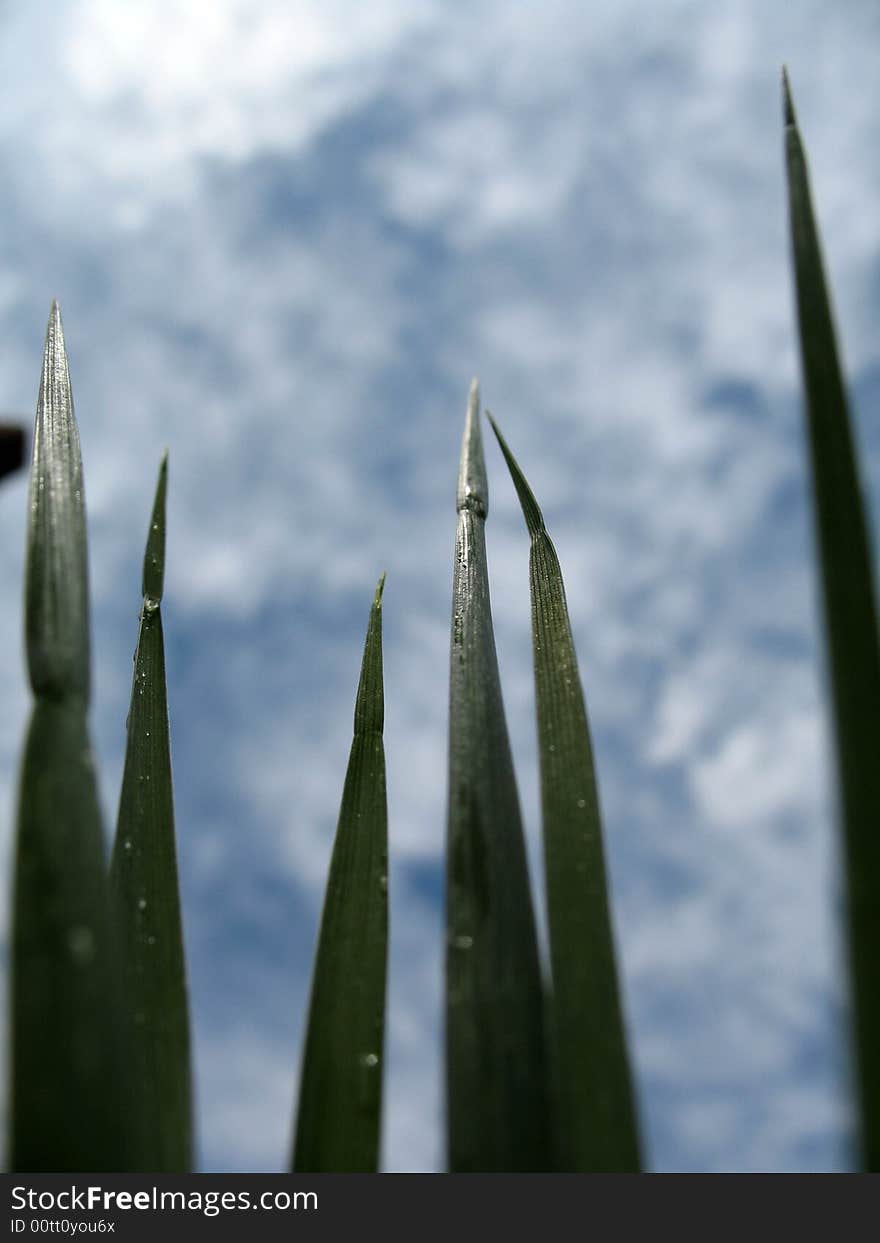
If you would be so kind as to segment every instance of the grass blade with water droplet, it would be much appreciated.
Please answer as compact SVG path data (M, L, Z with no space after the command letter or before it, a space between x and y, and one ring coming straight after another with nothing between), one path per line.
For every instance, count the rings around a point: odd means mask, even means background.
M503 707L491 615L484 532L488 495L479 424L479 390L475 380L470 395L457 492L458 522L454 571L451 655L447 888L446 1037L449 1164L451 1171L530 1171L552 1168L542 986L532 902L516 786Z
M294 1172L375 1172L378 1168L382 1091L388 910L387 889L387 813L383 734L384 710L381 603L385 576L379 581L369 618L354 717L354 732L327 886L316 957L302 1069L293 1163Z
M86 719L89 690L88 586L82 468L59 308L53 304L47 332L36 418L30 491L26 576L26 642L29 673L35 700L21 773L16 844L10 990L11 1057L9 1165L15 1171L106 1171L125 1168L129 1150L121 1084L121 1013L109 926L109 908L100 813Z
M131 1021L129 1085L139 1138L138 1169L153 1172L187 1172L192 1166L192 1133L189 1031L185 965L177 869L162 619L161 614L165 553L167 456L161 464L145 554L142 585L143 596L127 730L127 745L111 871L111 878L121 945L126 1001Z
M588 723L558 558L534 495L493 419L489 417L515 485L530 537L530 582L546 884L554 996L553 1009L559 1083L558 1117L561 1153L568 1168L588 1172L638 1171L641 1163L632 1084L616 966L603 851L600 809Z
M880 1172L880 758L880 655L872 556L845 389L837 349L832 312L811 196L807 164L786 76L783 81L786 156L792 245L818 546L821 571L842 814L847 894L849 950L852 974L856 1056L861 1100L863 1161L866 1169Z

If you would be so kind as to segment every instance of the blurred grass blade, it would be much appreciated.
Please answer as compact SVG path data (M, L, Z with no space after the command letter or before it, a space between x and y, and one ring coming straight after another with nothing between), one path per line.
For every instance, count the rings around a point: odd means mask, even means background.
M516 786L504 714L491 616L484 531L488 494L479 423L479 390L475 380L470 393L457 492L458 521L453 589L450 702L450 748L447 871L446 1048L450 1171L525 1171L552 1168L542 987L532 902Z
M809 183L808 170L786 75L783 80L786 153L791 231L817 535L821 569L842 812L848 895L848 936L853 985L856 1057L861 1098L863 1161L866 1169L880 1172L880 655L872 558L849 415Z
M381 1117L388 910L387 899L387 812L383 737L384 711L381 602L385 575L379 581L369 618L354 717L354 733L330 867L314 971L302 1069L293 1164L293 1172L375 1172L378 1167Z
M81 460L59 309L53 304L47 335L35 427L26 568L26 638L28 665L36 701L25 746L18 806L11 961L10 1168L20 1171L108 1171L126 1168L127 1124L122 1095L121 1014L109 930L109 908L100 813L86 718L89 683L88 588Z
M618 983L603 852L600 810L588 723L558 558L533 493L493 419L489 418L515 484L530 537L530 583L547 899L554 995L553 1011L560 1092L557 1108L562 1158L569 1169L587 1172L638 1171L641 1163L632 1084Z
M125 1169L122 1082L113 971L109 956L108 898L105 877L101 821L85 716L80 701L38 699L31 718L21 776L15 873L10 1002L12 1039L9 1166L16 1171L109 1171Z
M15 472L24 464L25 442L23 429L15 424L0 422L0 479Z
M143 596L127 730L127 744L111 872L111 879L124 974L125 998L131 1021L129 1083L139 1145L136 1168L152 1172L187 1172L192 1166L192 1133L189 1031L184 953L177 870L163 632L160 604L164 577L167 456L162 460L145 553L142 586Z

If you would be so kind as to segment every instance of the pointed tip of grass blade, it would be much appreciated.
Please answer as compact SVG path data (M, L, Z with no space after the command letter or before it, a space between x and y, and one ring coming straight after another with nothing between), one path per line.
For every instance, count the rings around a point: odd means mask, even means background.
M783 98L783 111L785 126L790 127L797 128L797 119L793 103L789 77L787 67L783 65L781 73Z
M166 502L168 453L165 449L160 463L159 472L149 530L146 545L142 578L142 593L144 597L158 605L162 598L164 582L166 527Z
M533 908L515 777L505 719L492 623L484 530L488 493L479 419L480 393L475 381L470 391L459 473L450 655L450 695L446 856L446 1077L448 1158L451 1172L544 1170L550 1167L543 991Z
M479 381L475 376L470 386L465 428L462 443L457 490L457 510L472 509L479 517L486 518L488 511L488 486L479 421L480 405L480 392Z
M59 299L53 298L50 305L50 312L47 327L47 337L60 341L60 349L65 350L65 346L63 336L63 327Z
M876 760L880 730L880 654L870 524L864 503L858 456L811 188L806 156L788 93L785 140L791 240L807 434L811 463L814 520L821 577L831 710L834 729L841 829L843 834L849 955L853 1003L853 1032L861 1109L861 1164L866 1171L880 1171L880 974L878 970L877 877L880 872L880 841L875 830L880 816L880 772Z
M382 612L381 605L386 575L384 571L379 579L371 607L364 648L354 714L354 735L368 732L383 733L384 723L383 658L382 647Z
M531 489L492 415L487 411L487 416L505 459L518 495L529 534L533 536L545 529L543 515Z
M139 624L129 713L126 724L127 740L111 873L129 1013L135 1020L128 1033L130 1110L138 1128L137 1171L186 1172L192 1168L192 1136L189 1023L185 959L177 864L163 629L159 609L164 576L167 450L161 458L146 544L142 580L143 606Z
M34 694L62 698L72 694L88 699L90 678L87 554L81 454L59 304L53 300L45 338L42 372L35 420L27 544L25 627L28 668Z
M382 739L383 705L381 598L385 576L381 574L370 610L355 710L354 733L327 882L312 983L302 1067L292 1163L293 1172L377 1172L382 1111L388 924L387 867L387 809L384 748Z
M387 572L383 571L379 578L374 596L373 607L377 609L381 608L382 601Z
M562 1169L601 1172L636 1170L640 1167L638 1129L616 965L603 852L600 806L587 715L558 559L534 495L494 421L488 415L513 479L532 540L529 569L548 922L553 985L552 1018L558 1071L557 1128L558 1155Z

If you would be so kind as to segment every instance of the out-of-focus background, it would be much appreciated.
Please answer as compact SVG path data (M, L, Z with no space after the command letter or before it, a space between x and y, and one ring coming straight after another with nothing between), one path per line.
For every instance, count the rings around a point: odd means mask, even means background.
M38 0L0 8L0 408L32 419L50 299L61 299L84 455L94 624L93 729L109 833L118 796L144 540L161 449L171 451L165 616L178 834L194 1028L201 1169L282 1170L288 1155L312 952L347 755L364 628L376 577L384 569L392 911L384 1164L389 1171L442 1169L441 1026L447 669L455 477L468 383L474 373L541 501L561 558L597 751L620 955L649 1166L657 1170L842 1169L851 1139L837 864L785 212L779 72L788 63L806 143L871 492L880 488L880 76L880 11L875 3L611 2L256 0ZM525 530L499 451L487 440L491 503L487 532L500 663L536 882L540 864ZM0 488L0 890L5 944L17 769L28 707L21 642L25 472Z

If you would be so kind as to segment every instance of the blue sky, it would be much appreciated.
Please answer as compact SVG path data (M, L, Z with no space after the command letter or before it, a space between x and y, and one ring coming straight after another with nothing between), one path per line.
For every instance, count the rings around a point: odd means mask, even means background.
M139 599L140 562L160 451L170 449L166 631L179 847L191 984L202 1169L277 1170L287 1161L312 950L347 755L361 645L375 579L384 568L391 917L385 1168L435 1170L442 1163L440 1026L448 636L457 458L469 380L474 373L535 490L560 553L597 751L619 948L649 1165L656 1170L842 1169L851 1135L838 915L839 891L785 219L778 70L788 63L806 141L870 489L880 487L880 439L872 420L880 390L880 165L880 16L874 3L575 3L342 2L40 0L1 9L0 407L33 411L50 299L61 300L83 448L90 537L94 636L93 729L108 827L115 816ZM500 665L536 882L540 872L525 530L500 454L487 443L491 498L487 534ZM18 591L0 600L0 846L8 874L16 776L27 712ZM25 478L0 489L3 581L22 581Z

